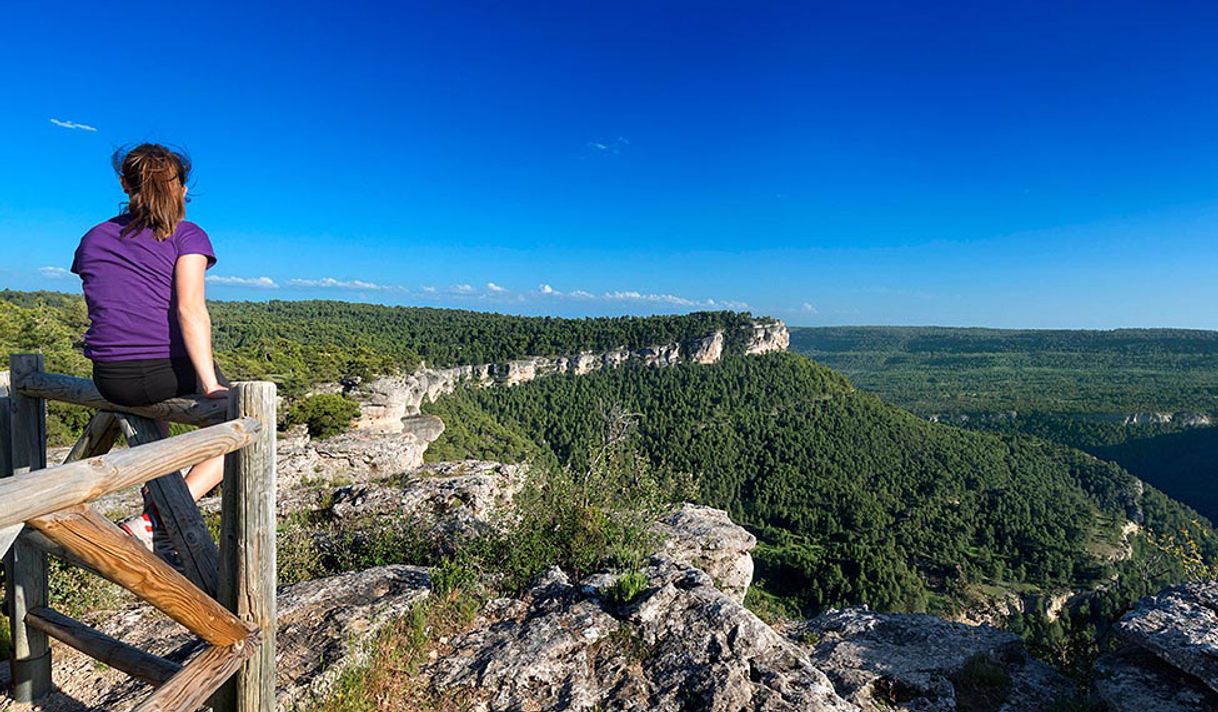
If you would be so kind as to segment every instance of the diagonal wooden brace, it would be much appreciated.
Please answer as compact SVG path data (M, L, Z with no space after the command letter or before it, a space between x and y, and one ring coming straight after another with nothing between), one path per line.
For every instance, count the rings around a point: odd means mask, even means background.
M258 629L252 624L244 622L196 587L187 579L126 534L113 523L97 514L84 504L28 521L31 527L66 549L111 580L119 583L212 645L229 646L248 639Z

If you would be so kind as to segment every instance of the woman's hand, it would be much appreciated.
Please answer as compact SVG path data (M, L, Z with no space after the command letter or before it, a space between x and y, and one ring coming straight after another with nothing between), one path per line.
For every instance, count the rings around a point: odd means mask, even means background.
M215 399L227 399L229 392L229 387L217 384L210 386L204 386L203 391L203 395L208 398Z

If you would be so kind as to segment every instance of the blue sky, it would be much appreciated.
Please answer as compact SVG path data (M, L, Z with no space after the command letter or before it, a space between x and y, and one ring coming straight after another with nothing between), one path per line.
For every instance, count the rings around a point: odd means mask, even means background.
M748 2L486 3L107 3L62 1L8 6L0 33L0 167L0 286L75 291L79 285L61 274L81 233L114 213L122 197L107 161L114 145L155 139L186 146L197 164L189 217L207 229L221 257L208 293L221 299L328 298L570 315L745 308L800 324L929 324L1039 327L1218 326L1218 4L1197 2L1009 3Z

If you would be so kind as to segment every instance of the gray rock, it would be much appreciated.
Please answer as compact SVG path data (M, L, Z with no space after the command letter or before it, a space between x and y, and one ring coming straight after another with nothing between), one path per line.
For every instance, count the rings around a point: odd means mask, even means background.
M754 573L754 566L750 551L757 545L756 537L732 521L725 511L699 505L683 504L678 509L661 519L656 528L664 538L661 551L677 560L698 568L710 575L717 588L738 603L743 602Z
M1114 627L1122 638L1143 648L1177 669L1192 676L1212 690L1218 691L1218 582L1206 582L1171 587L1154 596L1143 599L1134 610L1124 616Z
M704 572L659 556L646 571L648 589L623 611L590 592L604 590L598 585L573 586L557 569L546 573L521 601L501 600L489 604L474 629L453 639L451 653L433 662L425 672L438 690L461 691L473 710L711 710L857 710L837 696L827 678L811 664L806 652L777 634L746 609L717 590Z
M379 631L428 595L430 584L426 570L409 566L387 566L315 580L283 588L278 601L277 656L278 675L276 695L279 710L294 710L302 702L324 696L343 670L366 663L371 641ZM34 709L55 712L101 709L123 711L132 709L151 692L151 688L58 643L53 649L56 692L34 707L12 704L11 712ZM202 642L146 604L135 604L92 623L105 633L158 655L183 663L204 648ZM7 665L0 667L0 686L7 685Z
M1204 712L1218 710L1218 695L1195 679L1177 670L1153 655L1135 646L1128 646L1119 651L1103 656L1096 663L1095 696L1112 712Z
M952 712L971 709L1040 710L1071 694L1068 681L1039 662L1029 659L1018 636L986 626L971 626L920 614L879 614L862 607L830 611L787 632L810 648L812 661L832 679L839 693L865 710L917 710L921 712Z
M480 533L496 523L497 516L510 510L513 499L525 482L526 470L523 466L471 460L427 465L399 477L340 488L333 493L329 512L338 520L355 520L382 519L385 523L424 529L443 549L461 535Z

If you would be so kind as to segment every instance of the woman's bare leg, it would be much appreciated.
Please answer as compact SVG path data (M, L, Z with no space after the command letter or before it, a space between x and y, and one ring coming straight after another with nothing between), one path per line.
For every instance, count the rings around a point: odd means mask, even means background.
M204 461L193 466L185 478L186 483L193 499L197 501L218 485L223 479L224 456L222 455Z
M223 478L223 470L224 456L218 456L199 463L192 467L185 477L185 481L192 497L196 502L218 485ZM163 437L169 437L169 421L157 421Z

